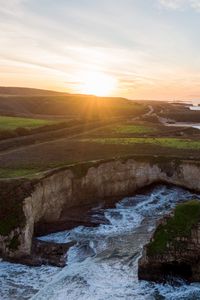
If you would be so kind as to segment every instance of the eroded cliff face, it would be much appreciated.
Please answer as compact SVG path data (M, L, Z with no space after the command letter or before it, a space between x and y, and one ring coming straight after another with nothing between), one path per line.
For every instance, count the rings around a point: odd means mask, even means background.
M39 180L30 181L32 187L29 191L28 196L25 192L23 199L18 199L22 206L24 221L9 232L6 236L0 234L0 251L3 257L20 257L30 255L35 224L39 222L45 222L49 223L59 221L61 215L64 209L66 211L71 208L94 203L98 200L103 200L112 197L118 198L133 194L138 189L157 182L169 183L200 191L200 166L197 162L185 161L180 162L174 161L161 162L155 158L153 162L144 161L133 159L129 159L125 161L119 160L95 163L87 168L84 164L78 166L79 170L77 173L77 168L63 169L52 171ZM12 223L12 215L8 213L7 217ZM23 197L23 183L21 188ZM5 194L2 201L6 201Z

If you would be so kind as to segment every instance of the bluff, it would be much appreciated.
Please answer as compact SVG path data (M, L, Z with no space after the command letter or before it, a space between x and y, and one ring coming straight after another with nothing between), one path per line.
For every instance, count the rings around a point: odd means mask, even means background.
M160 222L149 244L144 247L142 257L139 261L138 275L139 279L160 282L166 281L171 276L176 276L181 277L190 282L200 282L200 200L193 200L188 202L178 205L172 214L163 218Z
M0 180L0 253L3 258L7 259L18 260L23 257L31 254L35 229L39 227L43 224L51 225L60 222L61 216L69 214L73 207L83 207L86 205L93 205L98 201L107 201L111 198L118 199L132 194L138 189L159 182L172 184L195 190L200 192L200 166L199 162L168 159L157 157L150 158L130 158L81 164L69 167L54 170L34 179Z

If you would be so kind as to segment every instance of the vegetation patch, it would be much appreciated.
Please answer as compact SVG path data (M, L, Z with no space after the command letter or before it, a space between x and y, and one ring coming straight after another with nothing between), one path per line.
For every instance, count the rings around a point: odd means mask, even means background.
M190 237L192 227L196 225L200 220L200 200L193 200L177 205L177 206L172 217L167 218L165 223L159 225L155 232L152 240L147 247L147 254L151 256L158 255L162 255L167 249L168 244L173 244L176 248L180 248L183 243L176 238L186 237Z
M16 180L10 181L0 182L0 192L1 196L0 203L0 235L6 236L10 234L10 232L17 228L22 228L25 223L25 216L23 210L23 200L28 197L33 189L33 183L23 180Z
M140 125L126 124L128 125L120 125L113 129L113 131L117 133L132 134L140 134L153 133L157 131L156 128L152 127L151 127Z
M0 129L3 130L14 130L17 128L22 128L20 127L27 128L34 128L52 124L56 122L55 121L45 120L40 119L24 118L14 117L0 116Z
M40 172L40 169L34 168L21 168L17 169L7 168L0 168L0 178L14 178L25 177L27 178L31 176L36 173Z
M149 144L164 147L166 147L178 149L200 149L200 141L196 140L183 139L171 138L96 138L94 139L82 139L82 142L89 142L102 144L119 145L124 145L145 144Z
M0 216L1 214L0 225L0 235L6 236L10 234L11 231L18 227L21 227L22 224L24 224L25 217L24 216L22 207L22 203L14 203L12 200L8 199L3 205L1 202L0 206L1 210Z
M20 244L19 237L18 235L15 235L10 242L8 247L9 247L10 250L13 251L17 250Z
M112 152L113 154L104 157L106 158L97 157L97 159L91 159L87 161L82 162L77 160L67 160L59 161L43 165L35 164L26 165L13 168L9 167L0 168L0 178L27 178L31 179L40 177L45 172L57 172L59 168L59 170L64 170L69 169L73 172L76 177L80 177L85 176L87 172L90 167L97 167L101 164L105 162L111 162L115 160L119 160L123 163L127 163L127 160L132 159L141 162L148 163L152 166L156 164L162 171L167 172L168 176L172 176L169 174L173 174L173 170L179 170L180 165L184 161L191 162L191 160L194 164L199 166L199 161L192 159L192 160L181 158L174 156L166 156L149 154L145 155L140 150L141 154L129 154L121 155L117 153Z

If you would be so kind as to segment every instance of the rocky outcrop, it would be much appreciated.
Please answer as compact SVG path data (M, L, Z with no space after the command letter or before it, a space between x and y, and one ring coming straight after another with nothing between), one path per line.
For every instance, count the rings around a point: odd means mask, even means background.
M1 211L0 213L3 217L0 222L0 252L3 257L15 258L17 259L31 254L33 236L35 227L44 224L50 224L67 220L66 216L70 213L71 209L75 207L83 207L86 205L94 205L97 201L101 201L113 198L118 199L132 194L138 189L157 182L169 183L200 191L200 166L198 162L187 161L169 160L158 157L154 157L150 159L133 159L104 161L78 165L60 169L50 172L39 179L27 180L3 181L0 183L1 205ZM9 209L7 209L7 203L9 203Z
M160 221L154 234L149 244L144 247L142 258L139 260L138 275L139 279L149 281L164 282L170 278L169 276L178 276L190 282L200 282L200 200L193 200L177 206L174 212L169 216L165 217Z
M47 242L36 239L34 239L32 243L32 249L30 254L18 257L9 257L6 259L12 262L28 265L31 266L52 265L52 266L63 267L66 265L67 261L67 252L69 248L75 245L75 242L61 243Z

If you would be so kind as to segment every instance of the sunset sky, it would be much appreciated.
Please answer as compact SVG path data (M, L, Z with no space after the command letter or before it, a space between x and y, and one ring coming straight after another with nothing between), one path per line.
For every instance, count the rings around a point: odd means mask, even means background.
M200 0L56 0L0 0L0 86L20 86L41 88L76 93L93 93L98 95L123 96L132 99L177 99L200 98ZM101 89L98 83L102 83Z

